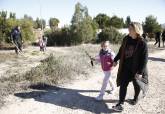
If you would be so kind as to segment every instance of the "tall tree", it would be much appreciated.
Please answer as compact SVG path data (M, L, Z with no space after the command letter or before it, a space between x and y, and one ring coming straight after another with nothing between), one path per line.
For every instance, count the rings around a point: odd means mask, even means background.
M75 10L71 23L72 21L71 30L73 35L73 39L75 42L76 43L89 42L94 36L95 30L94 28L95 26L92 19L89 15L88 13L88 9L85 5L85 7L83 6L79 3L78 2L75 6Z
M120 18L116 16L112 16L114 17L111 17L109 24L109 25L114 27L117 28L123 28L124 24L123 18Z
M143 28L144 26L144 31L148 33L152 33L156 32L161 31L161 25L157 22L157 18L151 15L147 16L149 17L146 17L144 24Z
M26 13L24 16L25 21L26 20L33 21L33 18L32 17L27 15Z
M6 37L6 31L7 25L6 27L7 15L7 11L1 11L0 14L0 19L1 17L0 22L1 20L0 24L1 22L0 27L0 41L1 39L0 43L5 41Z
M33 21L25 19L21 19L20 21L19 19L19 23L21 27L23 40L26 41L34 41L33 27Z
M78 2L75 6L75 11L71 21L72 25L77 25L81 22L83 21L83 6Z
M105 14L98 14L94 19L94 21L98 23L100 29L102 29L109 26L109 23L108 25L110 18L110 17Z
M59 22L60 21L56 18L50 18L49 23L49 25L53 32L54 31L55 31L58 26Z
M1 10L0 15L3 19L7 19L7 11L2 11Z
M81 26L80 33L82 38L82 42L89 42L93 39L94 35L94 30L92 25L92 21L91 17L88 16L88 18L87 16L81 24Z
M42 20L38 18L37 18L35 22L34 23L34 28L36 29L41 28L41 30L43 26L43 30L46 26L46 22L43 18Z
M16 19L16 14L11 12L10 13L9 18Z
M125 23L125 27L128 28L129 24L131 23L131 19L129 15L128 17L127 15Z

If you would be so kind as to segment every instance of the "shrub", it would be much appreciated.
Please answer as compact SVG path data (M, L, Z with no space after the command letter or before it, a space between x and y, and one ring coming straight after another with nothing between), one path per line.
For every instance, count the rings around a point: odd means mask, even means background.
M48 38L48 43L47 41L48 46L57 46L55 45L60 46L68 46L72 44L71 34L69 30L70 29L64 28L61 30L60 30L53 32L47 33L46 35Z
M111 28L106 28L102 30L102 32L98 34L98 36L97 43L107 40L108 40L112 43L120 43L124 37L124 35L118 32L117 29L113 28L115 27L109 27Z

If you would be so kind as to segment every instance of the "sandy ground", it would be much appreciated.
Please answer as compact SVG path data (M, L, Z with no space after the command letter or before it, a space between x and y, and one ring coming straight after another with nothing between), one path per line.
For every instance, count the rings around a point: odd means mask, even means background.
M6 103L0 110L0 114L87 114L116 113L110 108L117 103L118 99L118 87L115 94L113 95L106 93L104 97L104 101L99 102L95 101L94 97L98 95L102 82L103 74L99 67L96 68L92 70L88 78L79 80L75 80L65 85L53 86L49 89L31 90L22 92L18 92L5 98ZM125 108L122 114L165 114L165 73L165 50L163 50L149 55L148 70L149 68L149 90L147 96L139 101L139 103L135 106L130 105L127 101L124 105ZM128 88L127 100L133 98L134 90L131 82ZM114 81L116 79L117 67L112 71L112 77ZM51 52L56 53L59 49L50 48ZM108 85L107 90L111 89ZM36 61L39 63L39 60L33 59ZM45 55L42 57L46 57Z

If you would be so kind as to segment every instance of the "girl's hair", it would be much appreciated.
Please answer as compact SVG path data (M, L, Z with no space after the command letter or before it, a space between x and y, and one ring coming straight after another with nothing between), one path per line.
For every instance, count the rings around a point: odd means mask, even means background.
M106 44L110 45L108 44L111 42L107 41L103 41L102 43L101 41L101 47L102 47Z
M129 25L133 27L135 31L138 36L138 37L142 36L143 32L143 29L141 24L137 22L131 22L133 23L129 23L131 24Z

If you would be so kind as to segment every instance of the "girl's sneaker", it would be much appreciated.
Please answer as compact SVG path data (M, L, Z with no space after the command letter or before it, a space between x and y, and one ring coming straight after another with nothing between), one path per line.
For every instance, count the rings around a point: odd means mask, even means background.
M111 89L113 90L110 90L110 94L114 95L115 91L115 89Z
M110 94L114 95L116 89L111 89L113 90L108 90L107 93Z
M99 95L95 98L98 102L99 101L103 100L103 95L101 94Z
M112 106L112 109L116 111L121 112L124 110L123 106L122 105L124 104L119 104L119 102L116 106Z

